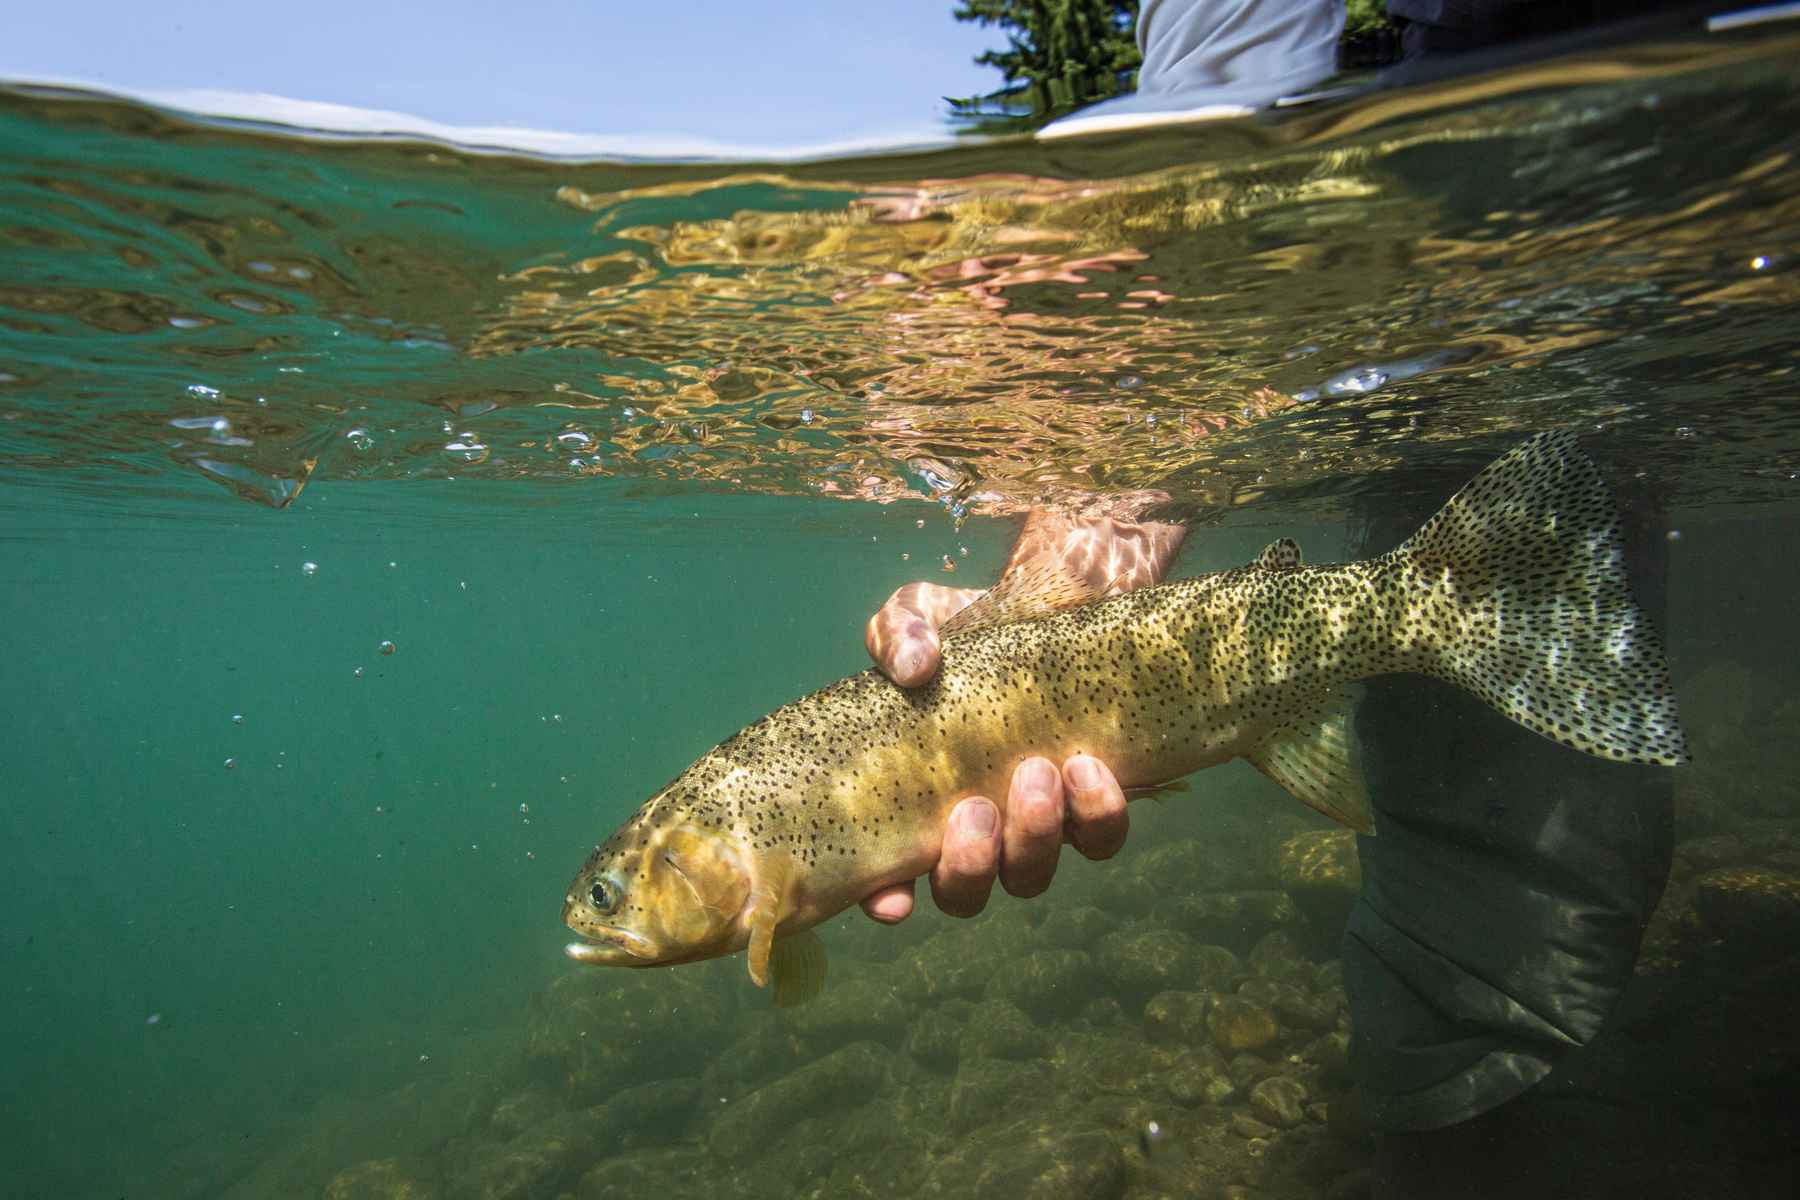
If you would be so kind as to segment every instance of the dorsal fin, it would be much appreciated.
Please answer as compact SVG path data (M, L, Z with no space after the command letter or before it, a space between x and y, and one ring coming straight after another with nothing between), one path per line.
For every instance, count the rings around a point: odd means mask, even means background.
M1257 558L1252 565L1265 570L1287 570L1299 567L1303 561L1299 546L1292 539L1282 538L1270 544Z
M1110 586L1096 587L1074 576L1056 560L1041 559L1016 567L1007 573L988 591L947 620L939 629L940 637L945 638L974 629L1038 618L1099 599L1106 594Z

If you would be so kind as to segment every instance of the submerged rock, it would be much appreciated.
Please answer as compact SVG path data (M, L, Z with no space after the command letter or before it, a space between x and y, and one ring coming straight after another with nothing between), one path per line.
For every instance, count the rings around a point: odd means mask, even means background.
M1090 949L1095 942L1118 927L1118 920L1097 907L1087 905L1051 911L1044 919L1038 931L1043 943L1051 948L1083 950Z
M1044 1095L1049 1083L1049 1071L1037 1064L1022 1066L989 1059L964 1062L950 1088L949 1111L951 1127L966 1130L1016 1110L1024 1097L1034 1101Z
M995 974L995 961L990 948L973 928L959 927L943 931L901 957L897 964L902 984L915 999L929 1001L955 997L972 998L979 995Z
M1237 1136L1248 1139L1255 1138L1265 1139L1274 1136L1278 1128L1246 1113L1238 1112L1231 1117L1231 1129Z
M1139 1037L1108 1033L1085 1033L1064 1029L1052 1042L1050 1061L1059 1085L1074 1095L1094 1097L1104 1094L1159 1099L1164 1091L1160 1073L1167 1056L1149 1046Z
M1256 890L1196 895L1177 895L1157 905L1153 913L1157 920L1203 943L1220 945L1240 952L1249 950L1259 938L1273 929L1294 927L1302 921L1302 914L1286 892L1275 890Z
M952 1144L948 1151L932 1161L914 1195L921 1200L1065 1200L1114 1200L1124 1194L1128 1178L1120 1140L1102 1127L1057 1116L1024 1120L979 1131Z
M965 1000L949 1000L921 1013L914 1019L905 1044L906 1053L927 1066L939 1070L953 1069L961 1056L961 1043L975 1005Z
M586 1113L576 1113L524 1133L479 1158L474 1174L472 1196L477 1200L532 1200L538 1196L554 1195L576 1180L582 1171L611 1148L603 1134L603 1121L592 1119Z
M733 1200L745 1194L736 1176L729 1181L719 1179L715 1165L686 1147L633 1152L609 1156L587 1171L574 1191L579 1200L641 1200L645 1197L704 1194L713 1200Z
M1338 1010L1335 1000L1315 996L1304 988L1292 984L1271 979L1256 978L1245 982L1238 989L1238 995L1271 1011L1284 1026L1315 1032L1329 1031L1336 1027Z
M1110 988L1119 995L1136 999L1162 991L1194 986L1201 969L1196 944L1186 935L1172 929L1140 928L1117 932L1102 938L1096 947L1095 958Z
M976 1058L1034 1059L1042 1056L1048 1048L1049 1038L1034 1025L1024 1011L1008 1000L988 999L972 1007L959 1041L960 1056L964 1062Z
M439 1193L434 1187L422 1182L396 1159L390 1158L360 1163L341 1171L325 1187L325 1200L437 1200Z
M1205 1018L1212 1005L1212 995L1205 992L1165 991L1153 996L1144 1008L1144 1028L1147 1039L1154 1044L1198 1045L1210 1037Z
M1102 873L1094 886L1096 899L1101 907L1109 913L1130 917L1136 917L1148 914L1165 895L1153 884L1136 875L1122 871L1108 871Z
M1349 1033L1334 1031L1323 1035L1308 1044L1302 1052L1303 1059L1315 1065L1319 1071L1319 1078L1327 1083L1343 1087L1350 1087L1352 1080L1349 1063Z
M628 1140L636 1144L665 1142L684 1136L693 1120L702 1088L699 1078L686 1077L657 1079L621 1091L599 1110L588 1110L599 1117L591 1131L595 1137Z
M579 1108L607 1100L620 1089L648 1078L697 1073L727 1047L725 1002L694 973L660 972L580 972L562 976L534 999L528 1021L526 1054L528 1063L544 1085L561 1093L566 1103ZM640 974L654 975L654 980L639 979Z
M876 1093L885 1078L889 1055L885 1049L868 1041L850 1044L768 1084L717 1111L706 1142L713 1155L726 1162L745 1162L768 1149L771 1142L802 1119L865 1103Z
M826 986L818 996L801 1006L786 1010L787 1023L794 1032L807 1040L807 1045L834 1046L854 1041L865 1040L896 1044L906 1035L908 1009L889 984L872 975L852 978Z
M491 1130L502 1139L509 1139L533 1128L539 1127L548 1120L562 1113L563 1109L556 1099L547 1093L533 1089L511 1094L501 1099L495 1106L489 1120Z
M1355 833L1346 828L1296 833L1281 845L1277 861L1278 879L1298 909L1327 934L1334 935L1340 930L1361 890L1361 873Z
M1215 1000L1206 1017L1207 1025L1216 1046L1226 1054L1259 1050L1276 1041L1280 1035L1280 1029L1273 1015L1261 1006L1237 996L1220 996Z
M1238 1092L1238 1086L1231 1076L1228 1067L1217 1051L1208 1046L1185 1053L1165 1070L1164 1077L1169 1097L1178 1104L1189 1107L1205 1104L1218 1105L1226 1103Z
M1300 1080L1291 1076L1274 1076L1262 1080L1251 1087L1249 1098L1252 1109L1261 1119L1279 1128L1294 1128L1306 1120L1305 1106L1309 1096L1308 1090Z
M1162 896L1185 895L1203 891L1229 891L1255 887L1268 882L1238 846L1219 840L1181 839L1156 846L1137 858L1132 872Z
M1741 839L1732 833L1692 839L1680 843L1675 850L1675 862L1679 867L1701 872L1742 863L1752 856Z
M1310 985L1316 969L1305 955L1296 939L1289 932L1276 930L1260 939L1249 955L1249 967L1256 976L1304 987Z
M735 1094L750 1090L771 1078L802 1064L807 1060L793 1035L782 1025L778 1016L771 1011L754 1021L734 1040L728 1043L713 1059L706 1072L709 1085L720 1091Z
M1762 868L1740 867L1713 870L1700 877L1695 894L1695 909L1706 931L1729 944L1750 948L1800 947L1800 877Z
M1039 1020L1065 1018L1080 1012L1095 990L1096 976L1094 960L1085 951L1041 949L1027 954L999 971L984 963L985 993L989 998L1009 1000Z
M1102 996L1090 1000L1083 1007L1079 1016L1079 1020L1089 1026L1099 1029L1105 1029L1126 1023L1125 1010L1118 1000L1110 996Z

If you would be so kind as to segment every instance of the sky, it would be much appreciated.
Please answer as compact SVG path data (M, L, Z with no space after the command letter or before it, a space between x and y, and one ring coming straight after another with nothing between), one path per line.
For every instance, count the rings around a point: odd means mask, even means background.
M942 138L942 97L992 91L1003 82L998 71L971 63L983 49L1005 45L1003 33L952 20L953 0L670 0L623 4L608 0L320 0L280 5L260 0L56 0L9 5L0 42L0 80L82 83L176 107L337 127L358 125L351 108L420 118L426 130L506 127L592 136L583 145L631 150L744 147L800 149ZM311 102L310 108L248 100L253 95Z

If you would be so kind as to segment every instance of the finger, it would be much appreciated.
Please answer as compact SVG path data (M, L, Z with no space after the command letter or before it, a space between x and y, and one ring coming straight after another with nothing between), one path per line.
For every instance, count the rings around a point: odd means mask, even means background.
M971 917L985 908L995 877L1000 855L999 814L993 803L984 797L970 797L956 806L947 825L939 860L931 874L932 893L937 906L949 916Z
M952 588L921 581L898 588L865 627L865 645L872 659L887 676L900 686L911 687L927 682L936 671L940 653L937 627L981 595L981 590Z
M1061 777L1053 763L1039 756L1026 759L1014 772L1007 806L1000 871L1001 882L1008 893L1020 897L1036 896L1048 888L1056 869L1063 834L1065 810Z
M912 913L914 906L914 882L909 880L903 883L891 885L878 890L863 900L861 906L867 916L878 922L886 924L896 924L905 919Z
M865 644L877 667L897 685L910 688L925 683L935 674L940 656L939 640L935 631L924 618L892 607L892 601L869 620L865 633Z
M1075 755L1064 764L1063 775L1067 796L1070 841L1081 854L1092 860L1109 859L1122 848L1128 832L1128 806L1122 789L1112 772L1099 760L1087 755Z

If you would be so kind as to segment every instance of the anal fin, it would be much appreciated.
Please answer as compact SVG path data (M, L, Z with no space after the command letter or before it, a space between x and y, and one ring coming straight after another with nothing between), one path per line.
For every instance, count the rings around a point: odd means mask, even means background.
M1375 833L1374 817L1361 764L1360 746L1354 732L1354 698L1347 693L1335 693L1306 714L1277 728L1256 748L1244 756L1257 769L1314 810L1358 832L1368 834Z
M822 940L813 930L807 929L775 940L770 963L770 977L773 984L774 1002L777 1008L791 1008L810 1001L822 991L828 964L827 954Z

